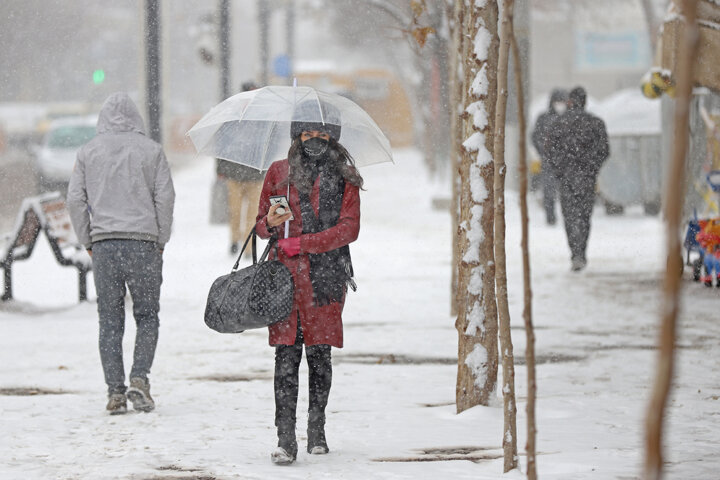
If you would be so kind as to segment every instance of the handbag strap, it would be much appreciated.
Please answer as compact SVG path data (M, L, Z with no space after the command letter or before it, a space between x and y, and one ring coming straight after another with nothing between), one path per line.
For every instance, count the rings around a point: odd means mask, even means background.
M257 236L255 227L254 226L244 243L239 255L232 269L232 272L237 271L241 258L250 240L252 239L251 247L252 249L252 253L253 265L265 261L271 249L277 241L277 238L274 234L270 239L259 260L257 258Z

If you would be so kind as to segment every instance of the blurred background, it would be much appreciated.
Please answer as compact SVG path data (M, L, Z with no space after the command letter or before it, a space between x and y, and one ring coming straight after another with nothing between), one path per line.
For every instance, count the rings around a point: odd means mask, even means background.
M39 192L63 187L71 169L75 150L93 135L92 124L102 102L113 91L128 91L143 113L152 135L163 143L174 168L195 155L184 133L213 105L241 90L241 83L252 81L259 85L300 83L348 96L371 114L396 148L416 147L424 155L427 174L437 180L437 190L427 195L440 209L448 205L450 192L449 119L453 108L449 103L449 17L453 2L445 0L171 0L2 0L0 12L0 232L11 227L21 198ZM641 95L642 76L653 66L658 31L669 2L663 0L517 0L516 5L516 32L520 43L529 99L529 132L535 118L547 108L550 90L584 85L590 96L589 109L604 118L615 143L612 156L598 182L602 200L616 212L638 203L651 215L659 211L663 161L663 99L649 100ZM516 104L511 97L508 107L507 157L511 166L517 154ZM516 178L508 177L509 188L516 186ZM636 182L618 185L618 179Z

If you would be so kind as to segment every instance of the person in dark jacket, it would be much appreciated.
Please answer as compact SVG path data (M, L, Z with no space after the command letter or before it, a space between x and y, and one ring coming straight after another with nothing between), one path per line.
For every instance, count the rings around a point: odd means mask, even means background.
M572 271L581 271L587 264L586 251L590 230L590 220L595 199L596 180L602 165L609 156L609 144L605 124L601 119L585 111L586 93L582 87L577 87L570 91L568 101L568 111L553 122L545 149L550 166L559 183L561 208L563 215L568 242L571 252Z
M348 287L355 288L348 244L356 240L359 234L360 210L359 191L363 183L350 155L338 141L341 129L338 116L326 111L326 123L292 121L291 127L292 142L287 159L274 162L267 172L259 203L256 230L260 238L279 237L278 250L273 249L273 256L285 264L292 273L295 287L293 310L286 319L269 327L269 343L276 348L274 383L278 445L271 455L272 462L284 466L295 461L298 448L295 433L298 392L298 371L304 345L309 371L309 397L307 439L307 452L311 454L325 454L329 452L325 434L325 409L328 402L332 376L331 347L341 348L343 344L342 312ZM279 205L271 205L270 196L287 195L290 211L279 215ZM289 224L288 239L284 233Z
M532 143L539 155L541 160L541 180L543 191L543 205L545 210L547 223L553 226L556 222L555 205L558 187L556 177L551 171L550 163L547 159L548 154L545 148L545 144L551 132L553 123L567 110L567 90L556 89L551 93L548 110L540 115L537 120L531 137Z
M225 180L227 187L228 212L230 232L230 254L238 253L239 242L249 234L255 223L256 210L264 176L264 172L248 166L217 158L216 171L218 178ZM244 82L241 88L243 92L254 90L258 87L252 82Z

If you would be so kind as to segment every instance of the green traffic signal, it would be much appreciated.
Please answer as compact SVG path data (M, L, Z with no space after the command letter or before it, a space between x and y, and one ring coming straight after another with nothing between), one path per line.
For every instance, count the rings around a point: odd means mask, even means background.
M105 74L104 70L100 69L93 71L93 83L97 85L98 85L104 82L105 78Z

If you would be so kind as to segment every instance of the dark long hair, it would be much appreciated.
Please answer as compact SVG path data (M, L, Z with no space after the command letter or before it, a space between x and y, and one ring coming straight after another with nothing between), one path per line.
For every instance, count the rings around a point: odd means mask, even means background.
M350 154L341 144L331 137L329 141L328 151L324 156L325 167L328 172L342 178L347 182L362 189L364 181L355 166L354 160ZM294 139L288 152L288 159L290 171L289 176L291 183L302 193L310 194L313 184L312 171L306 165L300 137L299 136Z

